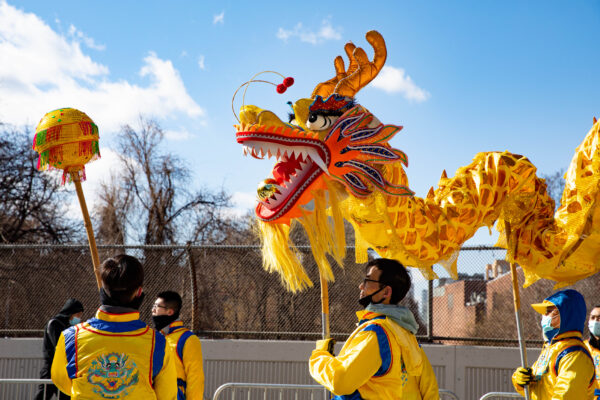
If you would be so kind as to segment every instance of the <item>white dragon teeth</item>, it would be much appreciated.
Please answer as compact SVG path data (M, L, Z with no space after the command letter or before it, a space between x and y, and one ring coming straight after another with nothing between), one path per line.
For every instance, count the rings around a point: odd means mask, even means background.
M311 159L314 162L326 173L329 175L329 172L327 166L323 160L315 149L310 148L306 151L308 151L308 155Z
M299 163L308 163L308 157L325 172L329 173L324 161L320 156L317 150L311 147L303 147L297 146L290 148L281 147L271 143L250 143L243 146L243 151L244 155L250 154L260 158L266 156L269 158L274 157L278 160L296 159Z

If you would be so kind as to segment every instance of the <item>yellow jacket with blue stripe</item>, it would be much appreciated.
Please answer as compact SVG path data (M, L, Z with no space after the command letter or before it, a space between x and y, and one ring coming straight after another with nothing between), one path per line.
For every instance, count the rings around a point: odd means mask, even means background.
M61 391L71 396L72 400L83 399L175 400L177 395L176 376L175 366L163 335L148 327L139 317L139 311L114 313L114 308L103 306L96 312L96 317L63 331L59 339L55 353L51 370L51 376L54 383Z
M357 313L360 322L358 327L347 340L336 358L323 349L318 348L312 352L309 362L310 374L314 379L336 395L335 400L373 399L390 400L396 399L411 400L439 400L438 385L432 368L425 354L417 342L414 334L401 326L388 316L370 311L361 311ZM393 305L389 308L400 306Z
M162 330L166 336L168 347L169 347L176 366L178 391L177 400L203 400L204 384L203 361L201 343L197 336L191 331L183 326L182 321L175 321Z
M593 399L596 386L594 366L591 355L582 339L582 332L586 317L586 308L583 296L574 290L568 289L556 293L545 299L557 307L560 314L560 327L545 333L546 341L538 358L532 367L533 380L529 385L531 400L589 400ZM524 388L516 383L516 372L513 376L513 385L519 393L524 394Z
M595 399L600 399L600 350L592 345L589 340L585 342L592 357L595 369L595 376L597 388L595 394L596 395Z

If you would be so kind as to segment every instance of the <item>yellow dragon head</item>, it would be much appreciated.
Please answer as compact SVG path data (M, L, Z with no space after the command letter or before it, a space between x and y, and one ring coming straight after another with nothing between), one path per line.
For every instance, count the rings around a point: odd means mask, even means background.
M332 255L340 265L344 255L345 242L340 204L346 197L365 198L378 191L393 195L413 195L406 185L406 176L402 173L390 174L389 169L401 169L400 164L407 165L407 156L401 151L393 148L387 143L403 127L392 125L384 125L365 108L355 103L354 95L375 78L385 63L387 53L383 37L377 31L369 31L365 37L374 49L374 61L370 61L364 50L348 43L344 46L351 63L346 71L341 55L335 58L335 77L317 85L310 98L301 99L293 103L288 122L281 121L273 112L251 105L243 106L240 112L236 136L237 142L244 146L244 153L256 158L275 157L277 161L272 171L272 176L262 182L258 189L258 204L255 210L263 246L263 259L266 270L278 270L290 290L297 290L311 283L300 264L298 255L288 238L289 226L295 220L301 223L307 232L315 258L320 269L329 280L333 278L325 253ZM386 170L386 163L394 166Z

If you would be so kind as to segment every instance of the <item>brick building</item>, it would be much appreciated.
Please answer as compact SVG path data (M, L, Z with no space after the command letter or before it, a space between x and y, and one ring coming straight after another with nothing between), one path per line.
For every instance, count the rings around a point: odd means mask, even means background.
M485 274L480 278L476 276L465 276L460 280L440 279L440 285L433 290L433 335L448 337L468 337L472 335L474 326L483 322L495 306L494 300L500 298L499 293L506 293L507 287L504 277L509 270L509 264L503 260L497 260L492 264L487 264ZM507 278L510 279L510 273Z

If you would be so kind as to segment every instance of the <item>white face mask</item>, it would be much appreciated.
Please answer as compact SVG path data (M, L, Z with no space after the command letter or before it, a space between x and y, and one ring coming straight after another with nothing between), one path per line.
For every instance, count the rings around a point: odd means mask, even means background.
M592 321L590 320L588 324L588 327L590 331L594 336L599 337L600 337L600 322L596 321Z
M541 324L541 325L543 332L547 332L554 329L556 329L551 326L552 321L552 317L549 315L545 315L542 317Z

